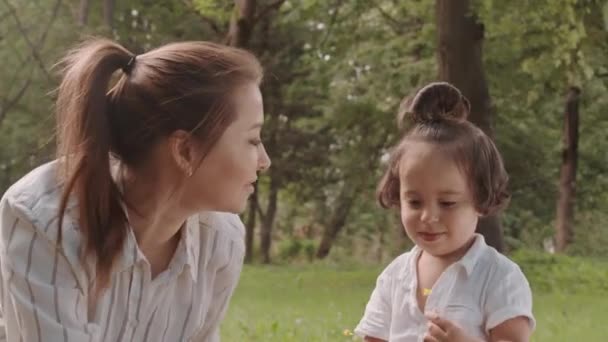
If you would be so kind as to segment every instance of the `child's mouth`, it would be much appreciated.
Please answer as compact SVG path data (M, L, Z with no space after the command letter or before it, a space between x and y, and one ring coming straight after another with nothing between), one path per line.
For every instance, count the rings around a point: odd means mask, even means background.
M446 233L433 233L423 232L419 232L418 234L423 241L432 242L438 240L441 236L445 234Z

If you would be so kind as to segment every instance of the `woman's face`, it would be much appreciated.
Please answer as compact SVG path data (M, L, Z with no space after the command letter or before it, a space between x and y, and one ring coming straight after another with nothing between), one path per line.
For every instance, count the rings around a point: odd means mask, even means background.
M264 118L262 97L258 84L251 83L235 89L233 104L235 119L226 129L199 166L194 169L192 175L186 179L181 198L183 206L190 207L191 211L209 210L239 213L245 210L248 197L253 193L258 172L267 169L271 163L263 145L260 136Z

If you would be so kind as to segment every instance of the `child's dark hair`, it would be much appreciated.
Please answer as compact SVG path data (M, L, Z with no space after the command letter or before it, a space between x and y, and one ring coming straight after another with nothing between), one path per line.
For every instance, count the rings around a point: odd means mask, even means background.
M477 211L484 215L491 215L507 206L510 196L507 191L508 177L500 154L492 140L478 127L466 120L470 110L470 103L457 88L447 82L434 82L422 88L412 97L405 98L400 107L398 117L400 126L408 125L408 128L401 140L391 152L388 168L379 184L377 195L380 204L385 208L400 207L400 189L399 168L402 158L413 142L425 142L435 144L453 159L467 178Z

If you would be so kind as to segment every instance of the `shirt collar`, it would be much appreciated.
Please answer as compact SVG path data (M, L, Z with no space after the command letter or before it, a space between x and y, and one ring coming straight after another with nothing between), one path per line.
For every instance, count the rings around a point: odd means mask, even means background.
M200 231L199 224L198 215L194 215L187 219L185 225L182 229L179 243L168 267L173 272L180 274L186 266L189 268L190 274L193 281L196 282L198 278L198 270L199 248L198 244ZM124 243L122 253L118 265L117 271L121 272L145 260L145 257L138 247L135 236L130 226L128 226L127 236Z
M475 233L473 242L471 246L465 254L457 263L461 265L465 270L468 277L471 274L480 257L482 256L484 250L486 249L487 245L484 238L481 234Z
M184 231L183 240L185 245L186 251L186 264L189 267L191 275L193 281L196 282L198 278L198 264L200 249L200 226L199 219L198 215L194 215L187 219Z
M464 269L468 277L471 274L480 257L482 257L483 252L487 247L487 245L484 238L481 234L475 233L473 237L474 241L465 254L462 258L454 263L457 265L461 265ZM416 264L422 250L418 245L414 245L410 255L410 268L414 273L416 269Z

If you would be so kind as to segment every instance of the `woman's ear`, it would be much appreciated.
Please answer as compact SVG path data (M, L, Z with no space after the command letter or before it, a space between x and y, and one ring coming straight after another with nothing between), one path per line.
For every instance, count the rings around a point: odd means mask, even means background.
M188 177L193 175L196 156L196 149L191 138L191 134L183 130L177 130L170 135L168 141L171 155L176 164Z

